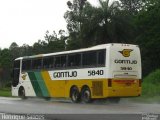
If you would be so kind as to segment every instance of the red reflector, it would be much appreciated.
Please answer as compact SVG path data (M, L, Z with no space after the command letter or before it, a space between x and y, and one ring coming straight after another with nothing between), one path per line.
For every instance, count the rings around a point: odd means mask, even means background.
M114 80L114 82L121 83L134 83L134 80Z
M114 82L121 84L127 84L125 83L131 84L135 82L135 80L114 80Z
M110 79L108 79L108 87L112 87L112 80Z

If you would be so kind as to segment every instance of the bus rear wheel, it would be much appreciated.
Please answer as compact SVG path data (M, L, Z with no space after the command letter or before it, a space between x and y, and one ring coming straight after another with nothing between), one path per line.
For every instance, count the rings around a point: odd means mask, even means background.
M81 98L83 102L88 103L92 102L91 96L91 92L89 88L88 87L84 87L81 92Z
M71 87L70 99L71 97L72 102L76 103L80 102L80 95L79 91L77 87L73 87L72 89Z
M25 90L22 86L21 88L20 86L18 94L20 98L25 99L27 98L25 94Z

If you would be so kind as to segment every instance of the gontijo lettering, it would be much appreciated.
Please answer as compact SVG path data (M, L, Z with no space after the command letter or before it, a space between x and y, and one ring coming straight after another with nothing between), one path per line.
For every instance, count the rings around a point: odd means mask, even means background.
M53 75L54 78L58 78L71 77L77 77L77 71L73 71L69 72L70 71L66 71L64 72L54 72Z
M118 64L137 64L137 60L123 60L115 59L114 62Z

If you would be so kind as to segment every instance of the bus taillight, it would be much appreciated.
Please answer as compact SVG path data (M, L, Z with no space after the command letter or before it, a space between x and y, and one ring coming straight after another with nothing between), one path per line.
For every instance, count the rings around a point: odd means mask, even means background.
M108 87L112 87L112 79L108 79Z

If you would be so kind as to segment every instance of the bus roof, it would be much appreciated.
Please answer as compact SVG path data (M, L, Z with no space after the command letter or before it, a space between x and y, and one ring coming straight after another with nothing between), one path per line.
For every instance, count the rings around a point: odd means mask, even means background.
M40 54L35 55L31 56L26 56L17 58L14 60L27 59L36 58L40 57L44 57L48 56L57 55L67 54L81 52L94 50L98 50L105 49L110 46L117 45L130 45L134 46L131 44L127 44L115 43L111 43L109 44L104 44L93 46L88 48L84 48L80 49L67 51L57 52L52 53Z

